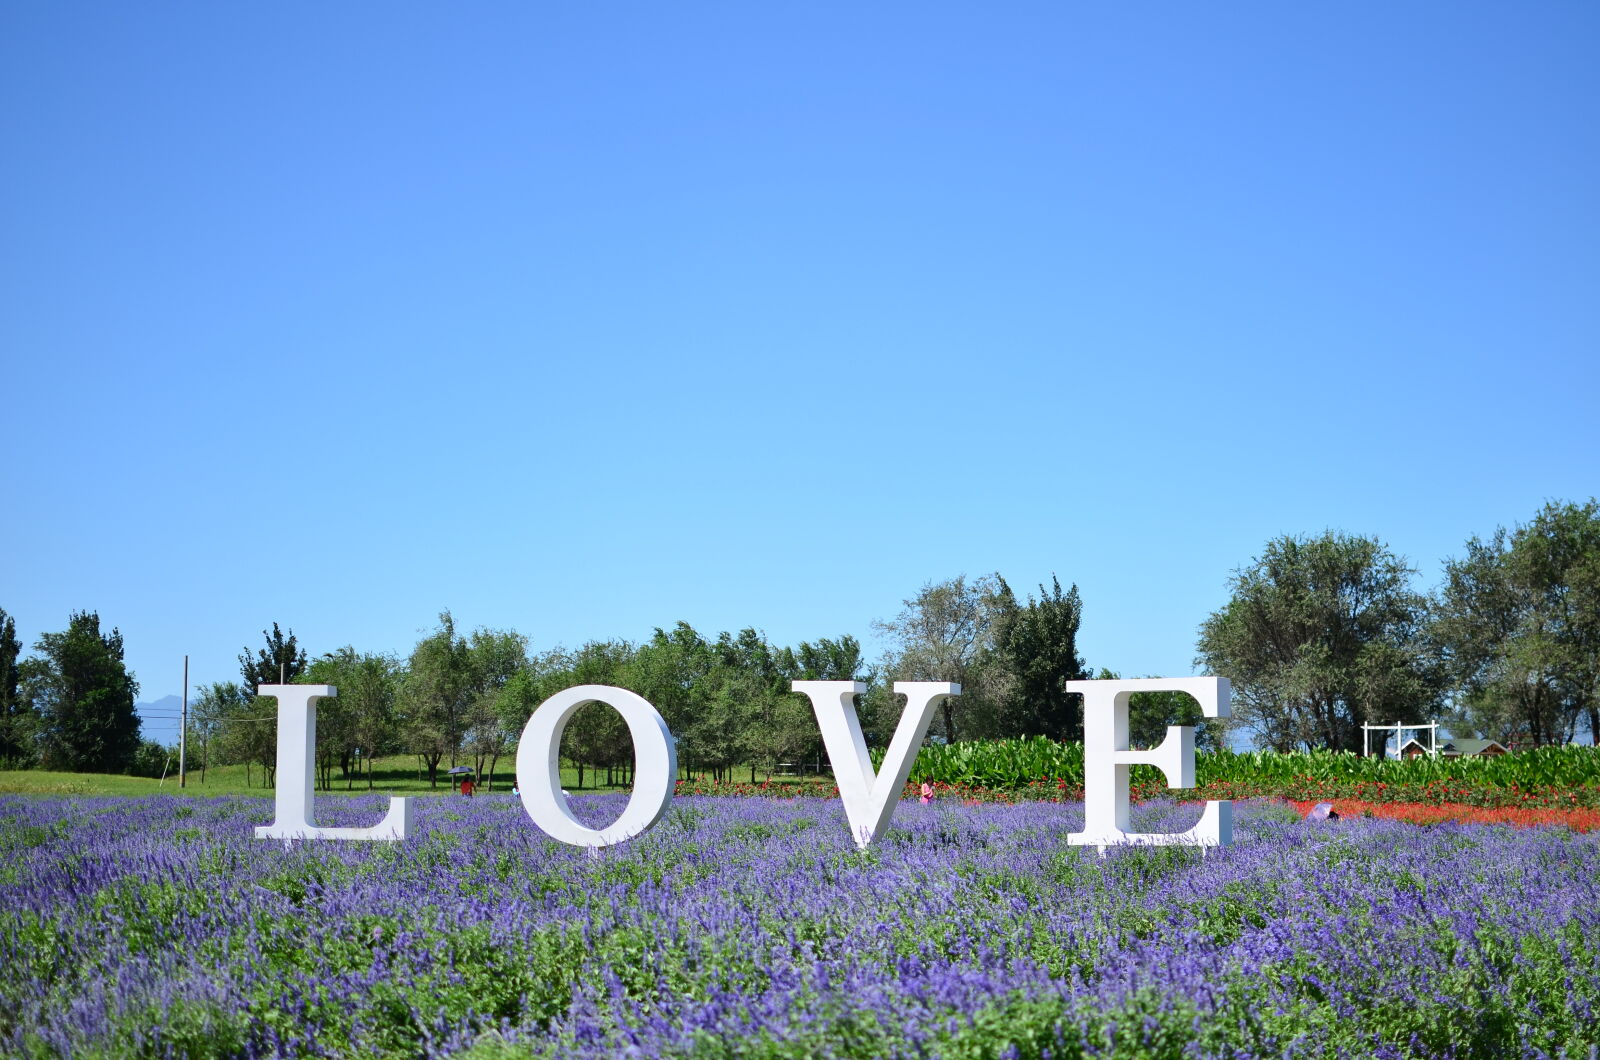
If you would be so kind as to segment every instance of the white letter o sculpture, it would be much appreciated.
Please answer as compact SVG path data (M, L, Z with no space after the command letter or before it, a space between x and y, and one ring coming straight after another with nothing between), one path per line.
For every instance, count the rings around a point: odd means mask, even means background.
M663 718L651 703L633 692L610 686L584 685L566 689L550 697L535 710L524 727L517 754L516 769L522 803L532 821L552 838L571 845L594 848L622 843L639 835L661 819L673 796L677 770L674 740ZM621 817L603 829L589 829L573 816L561 787L559 762L561 737L569 720L581 708L596 701L616 709L627 724L633 741L635 760L634 787Z

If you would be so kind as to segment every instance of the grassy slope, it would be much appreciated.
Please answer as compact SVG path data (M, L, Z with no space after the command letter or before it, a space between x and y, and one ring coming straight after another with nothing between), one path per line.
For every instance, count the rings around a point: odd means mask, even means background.
M176 776L169 776L165 781L117 775L39 771L0 771L0 793L23 793L49 795L130 795L179 794L199 796L236 795L271 795L273 789L263 786L261 769L251 769L248 783L244 765L208 768L203 783L198 769L190 770L187 787L179 788ZM441 767L439 785L431 788L425 774L419 780L414 759L406 755L377 760L373 778L372 793L402 795L451 794L453 790ZM503 760L495 770L494 791L510 792L514 778L515 760ZM348 786L335 769L332 790L318 789L318 794L345 795ZM563 769L563 784L570 790L576 789L577 771ZM367 794L365 775L356 780L348 793ZM594 791L593 773L587 771L585 791Z
M234 795L271 795L273 789L263 786L261 770L252 767L248 781L244 765L208 768L203 783L199 769L190 769L187 787L181 789L174 775L163 781L129 776L32 770L0 772L0 794L21 793L47 795L137 795L170 794L201 796ZM441 766L439 786L431 788L425 774L419 778L415 756L394 756L377 760L373 773L372 793L391 795L450 795L454 789L444 776L445 766ZM603 771L598 785L595 771L586 769L581 789L576 769L562 768L562 786L569 791L596 792L628 788L605 785ZM502 758L494 773L493 792L510 792L515 778L515 758ZM356 780L350 789L335 769L332 790L318 789L318 795L368 794L365 774ZM804 778L811 782L831 784L831 778Z

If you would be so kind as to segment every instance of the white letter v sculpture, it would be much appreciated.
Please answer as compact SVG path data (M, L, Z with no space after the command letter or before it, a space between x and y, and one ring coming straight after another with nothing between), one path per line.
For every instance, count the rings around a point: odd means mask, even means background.
M866 692L865 683L849 681L792 681L792 689L810 698L833 769L853 838L862 849L881 836L890 820L929 725L935 706L944 698L961 693L960 685L946 682L895 682L894 691L907 697L907 702L883 762L882 772L874 774L852 696Z

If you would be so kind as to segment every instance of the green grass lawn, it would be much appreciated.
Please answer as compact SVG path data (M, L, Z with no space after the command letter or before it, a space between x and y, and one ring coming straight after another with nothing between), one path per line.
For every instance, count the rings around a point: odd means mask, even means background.
M191 768L185 787L180 787L176 775L169 775L164 781L119 775L55 772L36 770L0 771L0 794L77 795L139 795L170 794L204 796L227 795L270 795L273 789L263 785L262 770L253 766L248 773L244 765L210 766L202 782L200 770ZM395 795L453 795L454 789L445 773L449 763L440 763L438 786L430 786L425 771L419 775L415 755L379 758L373 767L371 793ZM585 769L583 786L579 787L577 769L562 767L562 784L567 791L587 793L628 789L623 786L604 784L605 772ZM502 758L494 771L492 788L485 787L489 777L480 778L479 790L509 794L515 779L515 758ZM331 789L317 789L319 795L363 794L369 792L365 773L348 781L335 770ZM822 783L831 783L831 777L807 778ZM734 775L748 776L748 766Z
M262 770L253 766L248 773L243 765L211 766L202 778L199 769L191 769L185 786L180 788L177 776L169 775L164 781L119 775L57 772L36 770L0 771L0 793L21 793L47 795L126 795L181 794L198 796L271 794L273 789L264 785ZM369 790L365 773L348 781L334 769L331 789L318 788L318 795L362 794L369 793L404 795L453 794L454 788L446 774L447 762L440 765L437 787L431 786L424 771L419 777L415 756L394 756L376 761L372 775L372 786ZM515 759L502 759L495 769L492 791L509 793L514 781ZM563 785L569 790L576 790L577 770L562 769ZM594 771L586 771L584 791L613 790L594 786Z

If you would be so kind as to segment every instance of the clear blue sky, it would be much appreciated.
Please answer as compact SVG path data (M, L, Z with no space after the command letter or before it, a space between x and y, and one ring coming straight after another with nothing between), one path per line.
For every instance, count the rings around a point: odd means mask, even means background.
M1128 674L1190 674L1196 628L1271 536L1334 529L1381 536L1432 584L1469 536L1530 518L1542 503L1600 494L1600 6L1454 3L482 5L5 4L0 15L0 597L28 644L85 608L122 629L144 701L180 691L185 652L194 683L237 677L235 655L277 620L314 653L344 645L404 654L447 606L465 626L515 627L541 648L612 636L637 640L681 618L707 633L753 624L781 643L869 630L927 580L999 570L1021 591L1057 575L1083 592L1085 657Z

